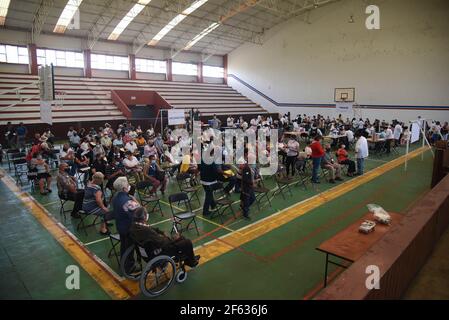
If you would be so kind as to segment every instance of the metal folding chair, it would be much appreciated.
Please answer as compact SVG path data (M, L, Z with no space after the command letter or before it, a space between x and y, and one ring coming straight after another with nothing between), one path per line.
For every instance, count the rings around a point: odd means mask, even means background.
M169 202L171 211L173 218L173 224L171 232L180 233L189 230L189 226L193 223L198 235L199 235L199 232L196 221L196 214L192 212L191 203L188 194L184 192L173 194L168 197ZM188 221L187 225L184 227L182 223L184 221ZM177 208L173 205L176 204Z
M146 207L148 212L153 213L159 211L161 214L161 216L164 216L160 203L160 197L156 195L151 195L150 193L151 183L148 181L141 181L136 184L136 189L138 196L140 202L143 207Z
M218 182L210 186L214 194L214 198L216 205L215 211L211 211L211 218L216 217L214 216L219 216L222 223L223 223L223 219L224 213L228 210L230 211L235 219L237 218L234 210L232 206L233 202L230 198L228 194L224 191L224 187L222 182Z

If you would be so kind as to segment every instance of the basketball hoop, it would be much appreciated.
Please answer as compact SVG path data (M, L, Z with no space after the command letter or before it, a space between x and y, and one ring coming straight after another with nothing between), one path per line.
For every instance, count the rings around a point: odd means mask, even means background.
M59 110L62 109L63 106L66 93L66 91L55 91L55 105L54 103L55 109Z

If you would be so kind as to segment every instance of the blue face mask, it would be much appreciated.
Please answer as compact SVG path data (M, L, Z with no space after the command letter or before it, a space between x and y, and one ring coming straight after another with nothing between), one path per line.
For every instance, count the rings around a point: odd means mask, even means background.
M152 164L156 164L156 160L154 159L152 160L151 161Z

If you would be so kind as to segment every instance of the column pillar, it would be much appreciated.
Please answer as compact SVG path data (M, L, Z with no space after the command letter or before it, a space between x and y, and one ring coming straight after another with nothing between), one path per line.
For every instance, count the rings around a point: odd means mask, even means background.
M204 82L203 75L203 62L199 62L198 65L198 73L197 80L199 83L203 83Z
M167 70L166 77L168 81L173 81L172 66L172 59L167 59Z
M91 58L91 51L90 49L86 49L83 51L84 61L84 77L88 78L92 78Z
M227 85L228 83L228 56L227 54L223 56L223 60L224 76L223 83Z
M133 54L129 54L129 79L134 80L136 80L137 79L136 72L135 55Z
M27 49L28 47L29 61L29 74L34 75L38 75L38 71L37 54L37 49L35 44L28 44Z

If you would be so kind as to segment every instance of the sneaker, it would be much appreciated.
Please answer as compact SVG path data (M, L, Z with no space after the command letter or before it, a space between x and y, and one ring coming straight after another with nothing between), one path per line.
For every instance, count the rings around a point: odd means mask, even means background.
M334 184L335 184L335 180L334 179L330 179L329 182L329 183Z
M246 220L250 221L251 220L250 216L246 215L243 215L243 218Z

